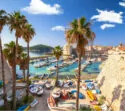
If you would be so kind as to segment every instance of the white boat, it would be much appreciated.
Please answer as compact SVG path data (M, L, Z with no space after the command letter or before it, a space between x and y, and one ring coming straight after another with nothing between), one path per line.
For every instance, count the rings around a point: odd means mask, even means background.
M43 94L43 89L42 89L38 91L37 94L39 96Z
M49 71L55 71L57 68L53 66L46 69Z
M39 100L34 99L34 101L29 105L32 107L36 106L39 102L37 101Z
M47 84L46 82L45 87L48 89L52 88L52 85L48 83Z
M46 62L40 62L42 63L37 63L33 65L34 67L38 68L46 65Z
M35 87L30 88L30 92L33 94L37 94L38 90L38 88L34 86Z

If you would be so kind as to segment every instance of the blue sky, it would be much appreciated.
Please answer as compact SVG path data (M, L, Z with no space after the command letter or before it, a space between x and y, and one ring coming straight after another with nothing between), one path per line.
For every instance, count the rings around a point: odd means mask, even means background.
M35 29L36 33L36 35L32 41L31 40L31 45L42 44L53 46L59 45L63 46L66 42L65 43L65 39L64 30L66 26L67 28L69 24L72 20L83 16L87 18L88 21L92 20L93 22L92 29L96 34L96 38L94 44L99 45L117 45L122 42L125 43L125 13L125 1L123 0L0 0L0 9L4 9L8 12L19 11L27 17L28 21L32 24ZM12 40L15 40L14 33L10 34L9 30L6 26L2 32L2 37L3 43L7 43ZM19 42L22 45L27 45L24 41L20 39Z

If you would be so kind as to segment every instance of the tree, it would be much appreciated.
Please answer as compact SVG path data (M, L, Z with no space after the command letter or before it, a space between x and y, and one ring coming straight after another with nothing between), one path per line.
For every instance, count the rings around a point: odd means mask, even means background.
M76 107L76 111L80 110L79 109L79 96L78 98L79 94L80 81L81 71L81 57L84 56L85 56L85 46L88 45L89 42L93 40L94 40L94 38L93 34L94 34L91 30L90 25L91 27L91 23L90 22L86 22L86 19L83 17L80 18L75 20L73 20L70 24L70 28L66 30L65 35L66 33L66 39L68 43L72 44L76 44L76 48L78 57L79 58L78 63L78 68L77 83L77 92Z
M29 69L28 68L28 57L26 53L22 53L20 59L20 69L23 70L23 74L24 80L24 82L26 77L25 74L25 70Z
M55 86L59 85L58 84L58 62L63 53L63 52L60 46L56 46L53 50L53 53L56 59L57 59L56 72L56 79Z
M7 107L7 99L6 94L7 96L6 91L5 78L4 64L4 58L2 50L2 44L1 35L0 38L0 44L1 58L1 63L2 73L3 87L3 93L4 97L3 95L4 99L4 103L6 109ZM7 20L7 16L5 11L4 10L0 10L0 35L2 31L4 26L6 25Z
M34 37L35 33L35 31L31 24L27 24L29 23L25 24L23 31L24 29L23 38L27 43L27 51L28 59L27 64L28 62L27 73L27 99L29 96L29 58L30 60L29 53L29 44L33 37Z
M18 38L21 38L23 34L23 27L27 21L25 16L20 14L20 12L16 12L9 14L9 17L8 22L9 28L11 32L14 31L15 31L16 42L15 53L15 57L14 61L15 65L14 63L13 77L13 110L17 109L16 108L16 98L15 100L16 94L16 90L15 86L16 82L16 65L18 56L17 52L18 46Z

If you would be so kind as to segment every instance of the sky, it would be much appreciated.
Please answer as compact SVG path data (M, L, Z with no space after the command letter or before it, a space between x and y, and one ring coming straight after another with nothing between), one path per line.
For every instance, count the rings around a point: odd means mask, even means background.
M42 44L46 45L53 46L53 47L59 45L64 46L62 45L66 44L65 36L64 32L65 28L69 27L69 23L73 20L79 18L83 16L88 20L86 21L92 21L93 23L91 28L96 35L96 38L94 42L95 45L100 45L109 46L113 45L113 46L117 45L122 42L123 43L125 43L125 0L0 0L0 10L3 9L7 12L11 13L14 11L19 11L24 15L26 16L30 24L32 24L35 30L36 34L33 39L30 43L31 46L38 44ZM12 33L11 34L7 26L5 26L1 34L3 43L7 43L13 40L15 40L14 32ZM20 38L19 42L21 45L26 46L26 43L21 39Z

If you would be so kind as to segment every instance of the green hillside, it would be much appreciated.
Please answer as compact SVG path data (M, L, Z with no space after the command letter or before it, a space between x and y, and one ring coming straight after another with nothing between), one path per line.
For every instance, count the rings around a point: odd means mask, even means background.
M30 49L31 52L52 52L53 48L53 47L45 45L39 44L40 45L31 46ZM24 51L25 50L28 48L24 47Z

